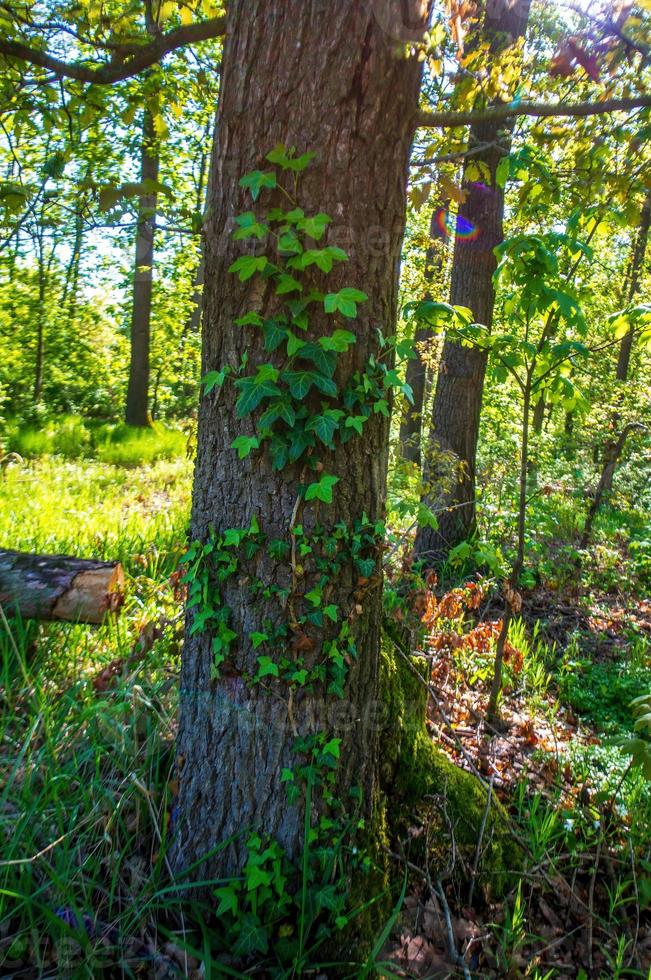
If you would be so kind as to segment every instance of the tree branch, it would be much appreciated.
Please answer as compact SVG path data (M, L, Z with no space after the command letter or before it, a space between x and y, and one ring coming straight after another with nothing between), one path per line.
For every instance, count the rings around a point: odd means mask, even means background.
M94 67L81 63L68 63L19 41L0 38L0 55L25 62L49 71L59 78L63 77L90 84L107 85L135 76L159 61L167 54L182 47L225 35L226 16L221 16L212 19L178 27L141 46L139 50L133 52L133 45L126 49L117 48L111 61ZM124 58L126 51L130 57Z
M417 127L451 128L481 123L505 121L515 116L550 117L582 117L618 111L627 111L651 106L651 95L641 95L630 98L610 99L596 102L568 103L546 103L523 102L516 105L508 104L493 106L479 110L470 110L462 112L448 111L433 112L429 111L421 111L417 118Z

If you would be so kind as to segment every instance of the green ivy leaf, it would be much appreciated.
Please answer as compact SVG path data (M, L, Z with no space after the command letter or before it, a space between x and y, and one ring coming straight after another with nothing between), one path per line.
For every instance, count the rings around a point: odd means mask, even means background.
M236 415L241 418L252 412L265 398L269 398L281 394L280 390L276 384L270 380L259 382L253 377L249 377L236 380L236 384L240 389L241 393L236 403Z
M296 371L283 371L281 378L289 387L290 392L293 398L300 400L305 397L314 383L317 376L315 372L304 370Z
M236 890L232 885L227 887L219 888L214 892L214 896L220 901L216 913L218 917L228 912L236 916L238 909L238 898Z
M286 336L287 336L287 353L289 357L295 356L301 348L305 346L305 341L299 338L288 329Z
M322 213L307 218L303 217L297 223L297 228L301 231L308 237L318 241L322 238L327 226L331 222L331 218L326 214Z
M272 352L278 348L285 340L287 333L286 329L278 320L269 319L264 322L263 330L264 338L264 346L266 351Z
M253 649L256 649L264 643L268 641L269 637L266 633L258 632L253 632L249 635L252 643Z
M259 222L256 215L250 211L236 216L235 220L239 227L233 234L233 240L240 240L253 237L259 240L265 238L269 231L269 227L266 224Z
M323 474L318 482L313 483L308 486L305 495L305 500L309 501L313 499L318 499L325 503L332 503L332 493L334 485L339 481L338 477L333 475Z
M331 378L316 372L314 378L314 384L322 394L332 397L336 397L337 393L337 387L335 383Z
M318 343L307 342L300 352L300 360L310 360L322 374L332 377L336 368L336 353L324 350Z
M366 420L366 416L360 415L358 416L348 416L344 424L346 428L353 428L361 435L362 433L363 425Z
M277 184L276 174L272 171L263 172L259 170L255 170L241 177L239 181L240 186L249 189L253 200L257 200L262 189L267 188L275 188Z
M228 269L228 273L237 273L238 277L241 282L246 281L252 277L257 272L262 272L266 267L268 263L268 259L264 256L255 256L245 255L238 258Z
M342 329L337 329L329 336L320 338L318 342L321 347L325 350L341 353L347 351L350 346L356 342L356 336L352 332Z
M295 172L299 172L305 169L316 155L315 151L308 151L298 157L294 157L295 147L288 149L282 144L278 144L266 157L268 161L279 166L284 170L289 170Z
M279 419L283 419L290 428L294 425L296 418L295 412L290 402L284 399L278 399L270 404L259 420L259 424L261 428L268 428Z
M251 913L246 913L238 921L237 937L232 948L235 957L246 957L256 953L266 953L269 945L267 930L260 922L259 917Z
M260 440L256 437L248 437L244 435L239 435L231 444L231 448L232 448L237 450L239 459L243 459L249 455L253 449L259 448Z
M252 311L239 318L234 321L237 326L245 326L249 325L258 326L263 326L263 320L259 313Z
M207 394L215 388L220 388L224 382L229 369L226 367L218 371L212 371L207 373L202 380L202 384L204 387L204 393Z
M266 676L272 676L279 677L279 666L268 656L260 656L258 659L258 672L257 677L262 678Z
M322 750L324 754L328 754L332 756L336 759L339 759L340 755L341 738L333 738L324 745Z
M386 399L379 399L373 403L374 412L379 413L383 415L388 418L390 414L389 412L388 405Z
M277 280L276 295L283 295L297 291L302 291L303 287L294 277L286 273L282 273L278 276Z
M348 257L346 251L334 246L329 246L322 249L308 249L300 255L295 257L288 262L289 267L303 270L312 265L316 265L323 272L328 273L331 271L335 262L347 261Z
M354 318L357 314L357 303L362 302L368 299L367 295L362 291L352 287L345 287L337 293L333 293L327 294L324 298L324 308L326 313L333 313L339 311L344 316L348 318Z
M327 410L323 414L312 417L306 425L306 430L315 432L317 436L326 446L332 447L334 434L339 424L339 418L344 414L339 410Z

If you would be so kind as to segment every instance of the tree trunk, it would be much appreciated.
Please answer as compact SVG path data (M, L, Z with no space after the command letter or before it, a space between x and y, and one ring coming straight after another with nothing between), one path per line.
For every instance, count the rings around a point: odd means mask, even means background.
M38 298L36 324L37 331L36 344L35 367L33 394L33 401L36 406L41 401L44 375L45 343L45 324L46 316L45 307L46 285L46 272L44 254L43 234L41 229L39 233L38 252Z
M475 348L464 347L446 338L439 368L424 470L425 501L443 509L438 516L438 529L427 527L419 529L414 546L415 556L429 567L444 559L450 550L473 533L475 526L475 482L476 456L487 354ZM504 192L495 179L498 162L509 151L512 123L482 123L470 128L469 149L486 143L486 149L466 160L463 183L467 196L459 207L458 226L469 231L468 235L456 234L451 277L450 303L470 308L476 321L491 329L495 296L492 278L496 268L494 249L503 239ZM520 37L525 32L529 10L529 0L510 5L504 0L486 5L481 38L491 40L493 50L500 49L506 40ZM452 486L442 502L432 500L431 488L441 482L441 476ZM477 180L476 169L480 164L485 174ZM450 459L455 461L455 473L450 473Z
M130 342L130 361L125 420L130 425L142 427L149 425L148 400L150 367L149 363L150 349L150 327L157 197L156 190L140 196L137 225ZM141 181L158 182L159 156L153 118L149 109L144 107L141 154Z
M607 493L612 489L613 476L629 434L635 431L646 431L646 427L642 423L633 422L626 425L616 438L608 443L605 451L601 476L587 514L586 521L580 544L581 549L585 549L589 542L595 518Z
M423 360L419 347L432 339L433 333L429 327L418 328L414 338L417 356L408 361L406 373L406 381L413 391L413 405L408 405L401 420L399 438L401 453L405 460L421 465L421 439L423 415L428 372L427 366ZM432 215L430 226L430 243L426 253L424 277L427 283L441 283L445 256L444 242L437 236L436 211ZM429 290L425 298L432 298Z
M196 213L203 216L200 241L199 261L194 275L192 305L191 311L186 321L185 332L198 333L201 326L203 288L205 276L205 255L203 222L205 222L205 202L206 174L208 178L208 185L211 185L211 173L207 161L213 159L212 146L214 142L216 119L211 133L209 129L205 134L204 142L210 142L208 149L201 154L199 173L197 185L196 205Z
M627 299L630 304L637 294L643 269L651 222L651 190L648 190L640 216L640 223L637 237L631 261L629 286ZM630 330L621 340L616 371L616 379L621 382L627 381L633 338L633 334Z
M84 227L84 219L81 204L75 218L75 233L70 260L67 266L61 300L61 309L66 311L66 323L69 330L74 324L78 302L78 295L81 261Z
M124 576L120 563L80 559L72 557L40 555L0 549L0 603L9 615L17 613L24 619L57 620L94 624L101 623L108 612L117 612L122 604Z
M243 173L268 167L263 157L279 142L318 154L300 182L300 204L307 215L324 212L333 218L324 242L346 248L350 257L327 278L327 292L354 285L369 294L354 321L346 321L358 340L339 360L335 377L340 391L353 371L364 371L369 356L378 350L377 326L390 335L395 328L400 247L404 229L408 164L422 69L370 7L388 12L401 27L404 5L395 0L369 6L361 0L263 0L232 0L229 6L207 227L203 328L203 370L237 365L246 350L249 368L271 356L233 320L253 308L268 316L278 305L255 277L243 284L226 271L242 250L231 237L234 216L251 209L250 198L238 184ZM271 695L244 679L257 671L257 655L248 637L267 623L287 622L277 598L252 593L246 585L255 575L292 590L289 568L263 554L222 585L222 604L231 610L230 628L237 634L224 671L211 681L212 637L209 632L192 632L193 614L189 612L181 675L179 754L182 760L174 865L181 870L198 860L192 876L238 871L246 854L242 836L221 853L204 857L220 843L254 826L280 842L291 860L302 851L304 819L302 798L289 805L281 779L282 769L297 764L294 731L329 730L328 709L343 705L338 695L304 688L288 707L281 681ZM205 543L210 529L247 528L255 517L266 538L289 542L299 506L302 526L314 529L317 513L313 503L300 505L296 487L304 478L300 463L274 472L266 452L240 460L230 446L235 437L251 429L235 416L235 392L229 385L204 397L200 407L192 525L192 537ZM344 696L350 722L336 732L342 738L335 790L347 801L350 786L361 787L366 813L372 806L378 750L377 735L365 719L376 698L381 610L380 587L372 588L361 604L351 600L359 575L348 560L333 582L328 601L350 613L351 632L359 653L346 676ZM318 521L328 533L340 522L350 527L365 517L372 522L383 518L390 420L376 413L366 422L363 439L354 438L326 453L326 471L339 477L331 504L318 512ZM309 330L315 337L331 329L324 314L314 313ZM422 33L428 4L416 3L412 34ZM288 206L282 194L264 192L264 206ZM315 659L330 633L326 627L313 637ZM273 654L296 657L289 641L275 645Z
M620 384L615 394L615 408L611 417L611 429L614 435L606 440L602 457L603 468L599 483L600 493L599 505L603 496L611 493L618 455L617 445L618 437L616 433L621 423L621 408L624 394L622 386L627 381L635 331L631 329L621 338L616 369L616 379ZM638 293L643 270L651 222L651 189L647 194L640 215L640 222L628 269L627 287L624 299L631 304ZM589 518L588 538L593 520Z

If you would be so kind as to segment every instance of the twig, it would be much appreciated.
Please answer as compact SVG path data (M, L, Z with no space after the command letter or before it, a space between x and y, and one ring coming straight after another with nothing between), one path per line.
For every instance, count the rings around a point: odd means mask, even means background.
M483 839L485 833L492 796L494 777L492 774L489 783L486 804L483 815L477 845L474 863L473 864L468 900L468 905L472 906L474 890L481 854Z
M442 907L446 924L448 951L448 957L462 969L465 980L472 980L471 974L463 956L457 949L452 924L450 911L441 881L438 878L434 884L434 892Z
M588 964L590 973L592 973L593 967L593 943L594 895L603 839L603 832L600 837L595 858L594 866L589 888L588 911L587 936L588 956Z

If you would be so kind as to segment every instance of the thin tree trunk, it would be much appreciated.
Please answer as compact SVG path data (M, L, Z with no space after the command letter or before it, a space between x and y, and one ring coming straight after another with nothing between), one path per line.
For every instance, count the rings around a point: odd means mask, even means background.
M200 246L199 261L195 273L193 285L192 309L186 322L185 333L198 333L201 327L202 305L202 297L205 274L205 251L203 223L200 235ZM215 120L211 142L211 148L202 153L198 180L196 202L196 214L203 214L205 210L204 201L204 195L207 175L209 186L211 182L211 169L208 165L208 161L213 159L212 148L214 142L216 122ZM204 138L208 139L209 131Z
M638 293L644 265L651 221L651 189L647 194L641 211L638 231L631 257L627 279L628 288L624 298L630 305ZM623 386L628 378L629 369L634 337L634 332L631 328L621 339L616 368L616 379L619 383L615 398L616 407L611 416L611 431L616 432L621 423L621 415L620 411L623 393ZM600 499L611 492L617 460L621 451L617 449L618 437L606 438L603 454L603 467L599 483ZM591 529L592 519L589 519Z
M475 484L476 456L487 354L476 348L464 347L446 338L444 343L435 392L425 468L425 501L432 503L431 488L440 484L443 475L452 486L443 503L444 509L438 516L438 529L423 527L418 530L414 548L415 556L429 567L439 562L461 541L471 536L475 527ZM469 149L486 143L486 149L467 160L464 169L464 186L467 196L459 208L458 225L465 233L456 235L451 276L450 303L471 308L476 321L491 329L495 296L492 276L496 268L494 249L503 239L504 192L495 180L498 163L510 147L512 124L483 123L470 128ZM503 47L505 36L511 40L520 37L525 32L529 11L529 0L510 5L504 0L487 5L481 37L490 40L494 50ZM487 168L479 180L475 175L477 166ZM450 475L450 456L455 462L456 473ZM470 167L473 180L467 176Z
M137 224L130 341L130 360L125 419L129 425L144 427L150 424L148 407L150 364L150 330L157 195L156 190L140 196ZM145 107L143 117L141 156L141 181L158 182L159 160L153 117L149 109Z
M36 342L35 369L33 393L33 401L36 406L41 401L43 384L45 351L45 326L46 314L45 307L46 285L46 273L44 257L44 246L41 230L39 234L38 253L38 299L36 325L37 333Z
M350 258L327 277L328 292L349 285L361 288L370 296L351 325L358 340L340 360L335 379L341 389L353 371L364 371L369 356L378 351L377 326L390 335L395 328L399 255L404 230L408 163L421 79L420 62L405 53L363 0L332 0L327 4L297 0L230 0L228 14L206 244L206 280L203 322L203 371L238 363L246 350L249 368L270 358L254 335L233 323L252 307L265 316L278 307L271 291L261 289L256 277L242 284L226 270L242 251L230 236L234 215L251 209L250 199L238 183L242 174L267 167L264 157L279 142L318 154L301 179L299 197L306 214L324 212L333 218L324 241L347 249ZM283 622L277 597L266 598L246 588L249 574L293 590L288 565L263 556L257 563L240 558L242 572L222 585L223 605L231 610L230 626L236 634L226 669L211 681L212 643L210 632L192 632L193 616L190 610L182 663L178 752L182 760L174 862L178 870L198 862L192 876L237 871L245 858L243 831L256 826L280 842L291 860L303 850L304 799L289 804L281 780L282 768L296 766L295 731L329 730L328 709L342 705L337 694L301 689L289 710L282 680L271 695L245 679L257 671L257 655L248 637L266 621ZM314 504L299 504L296 485L304 479L300 463L274 472L266 452L239 460L230 443L249 427L235 416L235 391L229 385L204 397L200 408L191 536L206 542L210 529L248 528L255 517L267 540L290 541L298 507L302 526L313 529L317 516ZM378 741L367 712L376 699L381 611L380 588L374 588L351 612L350 626L359 654L347 673L344 696L353 723L336 731L341 741L334 791L345 801L351 786L360 786L367 815L375 794ZM339 477L332 504L318 511L318 521L329 534L336 525L383 517L388 453L388 419L376 413L366 423L363 436L327 452L326 471ZM358 574L347 561L333 581L329 601L348 613ZM309 333L317 338L333 326L315 306ZM318 659L331 631L326 628L315 633L309 657ZM288 207L282 194L265 192L260 203ZM402 25L403 3L387 0L385 8ZM273 647L274 656L296 657L289 640ZM241 835L219 854L205 855L233 835ZM427 4L416 3L421 31Z
M67 328L69 329L73 326L78 304L78 295L84 227L83 213L80 208L76 215L75 222L75 234L71 256L67 267L61 299L61 309L65 311Z
M636 242L631 261L629 286L627 299L630 304L638 293L647 247L651 222L651 190L648 190L640 216L640 222ZM616 379L621 382L627 381L633 340L633 334L630 330L621 340L616 371Z
M589 542L595 518L605 497L612 488L613 476L627 439L630 433L639 430L645 431L646 427L642 423L633 422L626 425L616 438L608 443L604 456L603 467L600 479L588 512L580 544L581 549L585 549Z
M502 686L502 674L504 655L510 625L514 616L519 610L521 601L518 591L519 580L524 562L528 474L528 468L531 386L531 372L524 388L519 484L517 542L516 556L505 591L505 609L496 646L494 669L487 712L488 721L494 722L499 719L498 704Z
M421 466L421 439L425 394L427 384L428 368L419 349L419 345L425 344L433 338L433 331L427 327L417 328L414 338L417 356L408 361L406 373L406 381L413 391L413 405L408 404L400 423L399 441L402 456L406 460ZM428 284L439 283L442 277L445 255L444 243L437 234L436 214L438 209L432 213L429 232L430 242L426 253L424 278L428 285L427 298L431 298Z

